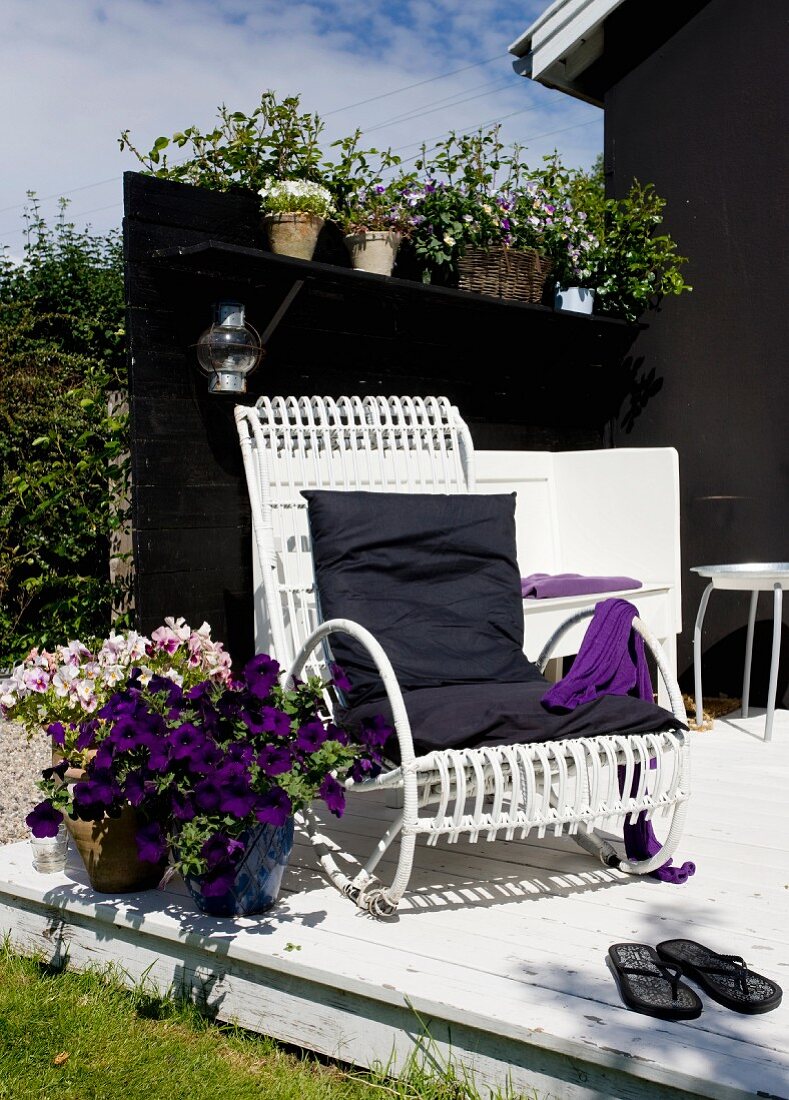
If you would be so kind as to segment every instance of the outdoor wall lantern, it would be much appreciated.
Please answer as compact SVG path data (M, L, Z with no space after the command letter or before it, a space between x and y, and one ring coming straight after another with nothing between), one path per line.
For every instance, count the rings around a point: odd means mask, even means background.
M214 323L200 335L196 346L198 361L201 369L209 378L209 393L246 393L246 378L258 365L265 353L261 339L257 332L245 319L245 306L237 302L224 301L216 304Z

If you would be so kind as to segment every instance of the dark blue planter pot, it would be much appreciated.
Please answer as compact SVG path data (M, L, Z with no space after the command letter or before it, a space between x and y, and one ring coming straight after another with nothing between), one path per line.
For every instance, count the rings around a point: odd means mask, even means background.
M185 881L190 893L202 912L215 916L241 916L262 913L273 907L278 897L284 872L293 846L294 834L293 817L281 826L261 825L249 833L245 852L237 867L233 886L223 895L205 897L202 891L202 876L186 876Z

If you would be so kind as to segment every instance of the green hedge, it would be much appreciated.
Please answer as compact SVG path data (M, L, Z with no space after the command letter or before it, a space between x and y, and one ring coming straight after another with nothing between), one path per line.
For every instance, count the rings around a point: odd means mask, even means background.
M44 221L34 200L26 215L26 241L21 262L13 259L7 249L0 256L0 666L8 666L35 645L52 646L73 638L107 634L113 602L118 602L109 578L109 534L124 518L111 508L111 495L125 475L125 419L107 415L108 392L125 386L125 344L122 257L118 232L100 235L78 230L65 219L65 202L58 219L51 226Z

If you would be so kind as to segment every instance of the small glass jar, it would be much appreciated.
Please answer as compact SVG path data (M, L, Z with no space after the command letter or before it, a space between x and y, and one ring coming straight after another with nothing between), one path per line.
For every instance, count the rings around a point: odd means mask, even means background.
M64 871L66 864L68 841L68 835L65 826L62 822L55 837L38 838L31 836L30 840L32 852L32 860L34 869L40 873L52 873Z

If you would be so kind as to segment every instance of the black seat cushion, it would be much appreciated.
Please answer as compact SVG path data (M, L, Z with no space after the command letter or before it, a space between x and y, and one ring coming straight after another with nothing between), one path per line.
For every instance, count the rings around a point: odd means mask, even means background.
M607 695L562 714L548 713L539 702L548 688L548 682L541 678L527 683L471 684L417 690L403 693L417 756L436 750L572 739L610 733L632 734L684 728L670 712L652 703L628 696ZM356 729L364 719L380 714L391 724L392 716L387 700L377 700L341 713L337 718L350 729ZM394 760L398 759L396 739L391 737L386 747L387 755Z
M542 679L522 650L524 621L515 535L515 494L450 495L313 490L301 494L307 499L316 580L322 619L348 618L367 628L385 649L403 691L478 683L511 683ZM349 706L385 698L383 684L366 650L345 635L331 635L331 652L350 682Z

